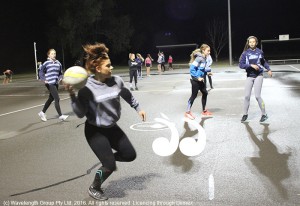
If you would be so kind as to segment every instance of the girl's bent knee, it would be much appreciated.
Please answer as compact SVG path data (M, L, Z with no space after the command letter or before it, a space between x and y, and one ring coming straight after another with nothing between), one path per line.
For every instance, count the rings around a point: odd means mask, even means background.
M136 156L136 152L132 152L130 153L123 156L123 157L125 161L130 162L135 160L137 155Z

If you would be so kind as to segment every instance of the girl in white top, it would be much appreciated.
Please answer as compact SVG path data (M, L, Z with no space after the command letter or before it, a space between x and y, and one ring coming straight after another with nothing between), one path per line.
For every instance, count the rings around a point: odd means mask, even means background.
M206 77L208 77L209 82L211 90L212 88L213 90L212 81L212 77L211 79L212 74L211 70L211 66L213 62L212 57L211 59L211 55L208 55L206 58L206 63L205 72L205 76L204 81L206 86Z

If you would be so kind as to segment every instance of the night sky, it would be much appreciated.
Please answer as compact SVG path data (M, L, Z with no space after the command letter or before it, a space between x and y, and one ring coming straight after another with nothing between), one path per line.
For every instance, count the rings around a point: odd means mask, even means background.
M118 0L117 9L122 13L130 15L132 23L135 29L132 42L139 40L144 42L142 48L133 47L135 51L144 54L150 53L155 57L156 50L155 45L182 44L191 43L195 43L199 44L207 42L206 31L206 24L212 19L222 19L227 22L227 0ZM29 70L35 69L34 62L34 57L33 42L37 42L37 53L39 61L45 61L47 50L52 47L48 42L45 32L45 28L50 17L44 11L48 1L38 0L12 0L2 2L0 9L0 45L0 66L1 70L10 68L19 72ZM243 49L247 36L254 35L261 39L278 39L280 34L289 34L290 38L300 38L300 22L299 1L295 0L288 0L284 1L274 0L231 0L231 18L233 55L234 59L238 58ZM296 55L300 53L300 42L293 42L297 47L290 52ZM227 44L221 53L221 57L228 58L228 46ZM59 60L61 56L61 49L56 47L58 58ZM280 48L271 49L266 47L265 54L268 50L280 50ZM128 55L121 57L117 57L127 60ZM292 48L283 44L282 48L287 47Z

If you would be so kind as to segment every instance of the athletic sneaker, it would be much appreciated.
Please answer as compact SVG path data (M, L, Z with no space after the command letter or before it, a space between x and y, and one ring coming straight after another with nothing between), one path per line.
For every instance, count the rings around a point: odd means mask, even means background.
M68 115L61 115L60 117L59 115L59 120L64 121L70 116Z
M94 186L90 186L88 190L89 195L95 199L97 200L104 201L109 199L104 195L104 194L102 190L103 189L97 190L94 188L92 187Z
M136 85L135 90L138 90L138 87Z
M130 90L133 91L134 91L133 87L130 87Z
M47 121L46 114L42 111L38 113L38 114L42 121L46 122Z
M268 118L267 114L263 115L262 116L260 120L260 123L264 123Z
M185 117L190 118L188 119L194 120L195 118L195 116L191 113L193 112L188 111L190 112L186 112L185 115Z
M249 115L243 115L241 121L241 122L245 122L247 120L248 116Z
M202 116L208 116L206 117L211 116L212 116L212 113L207 110L205 110L202 112Z

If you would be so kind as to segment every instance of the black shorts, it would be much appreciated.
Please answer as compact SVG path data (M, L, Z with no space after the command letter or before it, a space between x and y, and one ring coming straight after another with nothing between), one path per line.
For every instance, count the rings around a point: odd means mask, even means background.
M5 74L5 77L10 79L12 75L10 74Z

